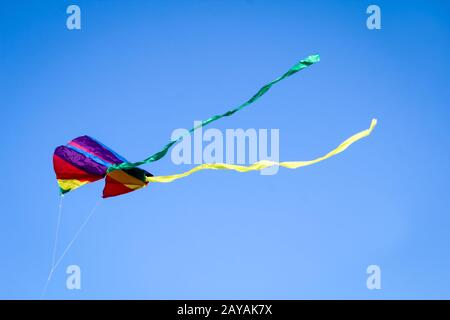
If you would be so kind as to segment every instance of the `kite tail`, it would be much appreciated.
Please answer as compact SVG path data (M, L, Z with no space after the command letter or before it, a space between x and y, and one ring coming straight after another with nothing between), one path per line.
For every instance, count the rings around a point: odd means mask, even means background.
M198 171L209 169L212 170L232 170L240 172L258 171L273 166L280 166L285 168L294 169L311 165L323 161L340 153L347 149L350 145L359 140L370 135L377 123L377 119L372 119L370 127L352 136L339 145L339 146L325 155L316 159L307 161L273 162L275 161L262 160L248 166L237 165L221 163L211 163L199 165L188 171L178 174L163 176L146 177L146 182L151 182L168 183L188 176Z
M320 55L311 55L297 63L284 74L260 88L259 91L248 100L236 108L230 110L222 114L213 116L208 119L203 121L198 125L190 129L186 134L182 135L166 144L162 149L144 160L132 163L130 162L125 162L120 164L116 164L108 168L108 172L116 170L123 170L135 168L141 165L157 161L165 156L170 148L176 143L180 141L185 137L191 134L196 130L222 118L230 116L239 111L258 100L261 97L275 84L292 75L302 70L315 63L320 61Z

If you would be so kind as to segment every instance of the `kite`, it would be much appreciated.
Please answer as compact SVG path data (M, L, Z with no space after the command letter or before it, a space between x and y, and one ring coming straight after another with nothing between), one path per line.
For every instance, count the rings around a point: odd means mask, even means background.
M145 178L153 176L148 172L139 168L134 168L112 171L107 173L108 168L115 164L127 163L126 159L122 157L110 149L94 139L88 136L82 136L70 141L67 145L57 147L53 156L53 164L61 194L64 194L86 184L100 180L106 177L105 187L103 193L104 198L120 195L145 187L148 183Z
M333 150L321 157L307 161L299 161L277 162L262 160L247 166L222 163L208 163L199 165L188 171L178 174L163 176L155 176L147 171L140 168L140 166L159 160L164 157L172 146L196 130L222 118L230 116L243 109L256 101L261 97L275 84L321 60L319 55L312 55L297 63L284 74L260 88L258 92L241 105L222 114L211 117L191 129L184 135L172 140L159 151L144 160L136 162L130 162L95 139L86 135L78 137L70 141L67 145L59 146L55 149L53 156L53 165L60 191L62 195L86 184L100 180L105 178L105 186L103 192L103 198L107 198L122 195L145 187L150 183L168 183L178 179L186 177L200 170L232 170L240 172L257 171L273 166L279 166L291 169L307 166L320 162L342 152L355 142L371 134L377 122L376 118L372 120L370 127L350 137Z

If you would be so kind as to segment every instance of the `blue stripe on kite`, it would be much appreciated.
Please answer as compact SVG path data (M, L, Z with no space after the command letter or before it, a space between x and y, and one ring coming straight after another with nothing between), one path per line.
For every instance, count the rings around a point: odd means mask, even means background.
M75 147L71 145L66 145L66 147L71 149L91 159L96 162L109 168L112 164L105 161L85 151Z
M125 158L118 154L114 151L99 141L95 139L90 136L87 136L91 139L100 145L104 148L106 149L119 159L123 161L124 162L128 162Z

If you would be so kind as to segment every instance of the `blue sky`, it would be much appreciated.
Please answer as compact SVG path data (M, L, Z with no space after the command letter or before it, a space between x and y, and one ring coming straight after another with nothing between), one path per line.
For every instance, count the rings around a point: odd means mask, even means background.
M213 124L213 128L279 128L281 160L308 160L326 152L351 135L368 127L372 118L380 120L374 133L338 156L314 166L293 171L280 169L277 175L263 176L256 173L203 172L170 184L153 185L131 194L102 201L97 211L55 273L45 297L52 299L136 298L140 299L215 298L294 299L317 298L450 298L450 255L449 142L450 135L448 103L450 4L446 1L376 1L382 12L382 30L367 30L366 23L368 1L113 1L6 1L1 2L0 27L1 162L4 182L0 185L0 298L39 298L50 267L59 196L51 161L54 148L80 135L90 134L131 160L141 160L161 148L175 128L189 128L194 122L235 107L252 95L260 86L278 76L303 57L319 52L323 61L279 84L258 102L234 116ZM64 202L59 255L101 195L102 181L69 193ZM157 175L183 171L191 166L175 166L168 157L144 168ZM73 263L81 267L82 290L67 290L65 268ZM66 29L66 7L72 3L81 7L82 30ZM380 265L382 290L366 289L366 267L372 264Z

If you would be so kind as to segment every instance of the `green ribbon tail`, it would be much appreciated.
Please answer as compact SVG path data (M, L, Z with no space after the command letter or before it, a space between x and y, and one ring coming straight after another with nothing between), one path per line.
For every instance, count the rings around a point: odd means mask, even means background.
M144 160L132 163L130 162L126 162L109 167L108 172L115 170L131 169L149 163L157 161L164 157L172 146L183 139L185 137L192 134L196 130L222 118L230 116L258 100L260 98L275 84L291 76L315 63L320 61L320 55L312 55L300 61L292 67L284 74L260 88L257 93L252 96L251 98L239 106L220 115L213 116L208 119L203 121L198 125L190 129L186 134L182 135L166 144L162 149Z

